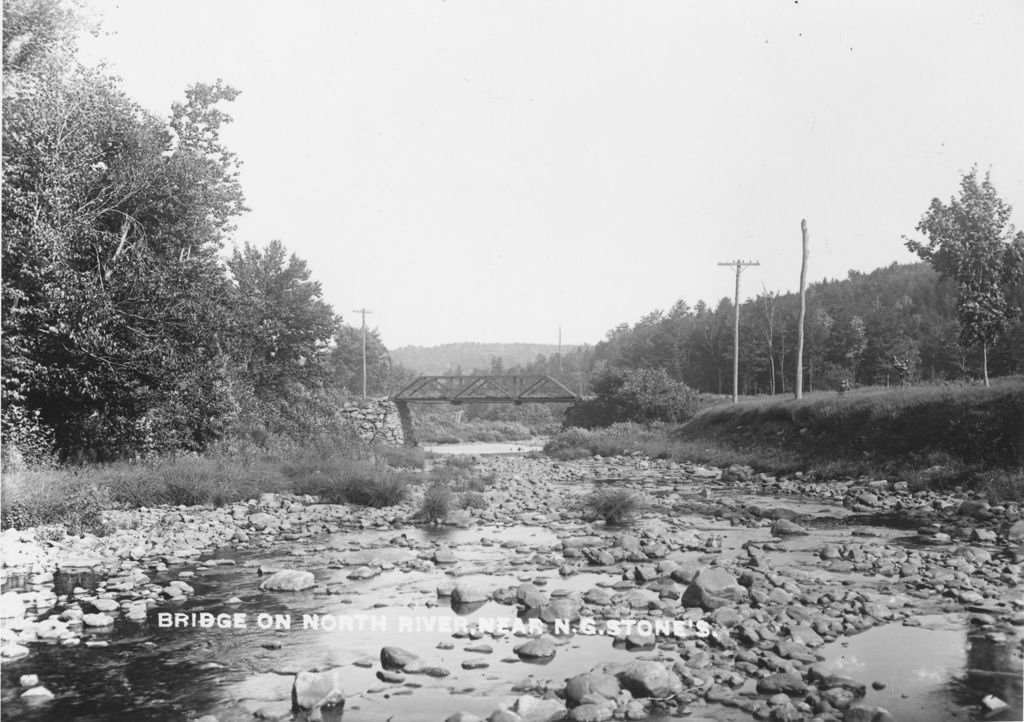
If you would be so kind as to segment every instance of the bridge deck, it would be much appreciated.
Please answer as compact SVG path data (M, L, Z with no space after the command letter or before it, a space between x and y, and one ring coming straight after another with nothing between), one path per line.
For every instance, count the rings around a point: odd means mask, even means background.
M471 403L572 403L578 401L578 397L564 385L549 376L535 375L464 375L460 376L421 376L391 397L395 401L425 403L448 403L452 404Z

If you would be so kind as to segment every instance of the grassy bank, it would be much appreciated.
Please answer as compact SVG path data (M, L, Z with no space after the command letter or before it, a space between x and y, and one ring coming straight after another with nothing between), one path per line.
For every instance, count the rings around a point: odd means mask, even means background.
M262 493L288 493L316 495L324 503L351 503L376 507L392 506L406 499L413 484L421 483L427 475L414 471L425 467L427 456L421 449L366 445L353 438L322 438L302 447L289 444L235 447L225 446L202 456L185 456L152 460L148 462L5 470L2 482L2 528L48 525L63 526L69 533L104 532L100 516L103 509L152 507L164 504L221 506L258 497Z
M559 459L591 454L612 455L635 451L656 457L695 461L717 465L746 464L760 471L775 473L810 471L825 477L873 475L907 480L918 485L975 484L990 488L997 496L1016 498L1024 495L1024 379L1017 377L996 380L991 388L963 385L939 385L902 388L868 388L840 394L832 392L809 394L800 400L778 397L753 399L706 409L685 425L644 427L632 423L591 431L570 428L553 439L545 451Z

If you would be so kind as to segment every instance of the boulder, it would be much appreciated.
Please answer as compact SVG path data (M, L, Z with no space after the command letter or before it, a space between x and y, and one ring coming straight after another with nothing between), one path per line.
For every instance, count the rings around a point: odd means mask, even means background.
M616 675L621 685L637 698L654 697L666 697L682 690L682 683L673 671L667 668L661 663L653 661L636 661L628 664Z
M311 572L294 570L282 570L274 573L260 585L260 589L266 591L299 591L315 586L315 577Z
M715 567L709 567L701 570L695 575L681 597L682 605L691 607L698 606L708 611L727 605L747 600L747 591L733 575L723 569Z
M381 649L380 656L382 666L388 669L403 669L407 666L414 663L419 663L420 659L418 656L406 650L392 646L386 646Z
M466 582L459 582L454 587L451 594L451 600L453 605L465 605L482 603L488 601L489 595L485 593L477 587Z
M343 709L345 701L343 685L345 675L343 669L338 668L323 672L300 672L296 675L292 689L292 712L305 712L309 722L322 719L322 710L329 709L339 714Z
M809 689L800 674L795 672L783 672L771 674L757 682L757 692L761 694L769 694L783 693L791 695L806 695Z
M520 657L524 659L540 659L553 657L556 652L556 646L555 641L550 635L542 635L515 647L514 652Z
M803 527L796 523L786 519L779 519L771 526L771 534L774 536L784 536L807 535L808 531Z
M526 722L550 722L564 719L567 713L564 705L558 699L543 699L529 695L518 696L511 709Z
M20 618L24 616L25 612L25 607L19 594L15 591L9 591L0 595L0 618L5 619Z
M601 704L610 700L615 700L621 689L618 679L614 675L594 672L589 672L572 677L567 683L565 690L565 697L569 706L575 706L589 704Z

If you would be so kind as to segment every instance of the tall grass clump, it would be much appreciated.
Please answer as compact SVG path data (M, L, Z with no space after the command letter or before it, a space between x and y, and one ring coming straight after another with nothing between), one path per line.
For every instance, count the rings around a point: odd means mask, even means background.
M424 469L426 464L427 453L420 448L416 447L400 446L385 446L379 452L388 466L405 469Z
M445 482L433 482L425 489L418 512L414 516L414 520L425 523L433 523L445 519L455 504L456 498L450 487Z
M0 527L21 529L49 525L63 526L68 534L75 535L90 533L101 536L111 531L103 521L102 511L110 505L104 489L75 470L56 469L25 470L4 474L1 489L4 502L0 519Z
M637 493L627 489L615 488L600 488L587 495L582 502L582 508L590 519L602 519L609 524L622 524L632 519L642 510L644 505L642 499Z

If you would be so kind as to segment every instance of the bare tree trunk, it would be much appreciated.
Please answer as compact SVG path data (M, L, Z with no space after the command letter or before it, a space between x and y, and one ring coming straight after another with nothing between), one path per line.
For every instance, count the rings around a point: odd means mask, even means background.
M987 342L983 344L983 368L984 384L986 388L990 388L990 384L987 365Z
M801 225L803 253L800 280L800 307L798 323L798 336L796 370L795 399L802 399L803 385L803 360L804 326L806 311L806 275L808 256L808 233L806 220L802 220Z

